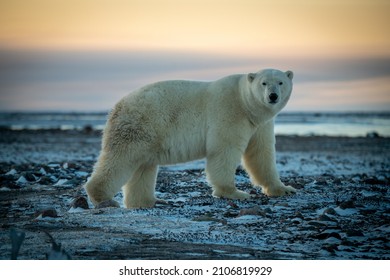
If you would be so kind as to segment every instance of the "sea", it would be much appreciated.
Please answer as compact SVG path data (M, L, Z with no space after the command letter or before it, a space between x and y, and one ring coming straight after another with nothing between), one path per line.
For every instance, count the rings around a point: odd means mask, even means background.
M315 136L335 136L358 137L390 137L390 111L388 112L288 112L283 112L278 115L275 122L275 135ZM48 130L52 129L67 130L82 130L86 129L101 130L104 128L107 118L109 112L89 112L85 113L77 112L11 112L3 113L0 113L0 129L23 130Z

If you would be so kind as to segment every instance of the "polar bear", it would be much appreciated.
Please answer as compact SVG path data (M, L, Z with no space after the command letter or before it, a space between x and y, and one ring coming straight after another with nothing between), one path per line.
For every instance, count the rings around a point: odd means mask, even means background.
M277 172L275 154L274 117L288 102L292 89L293 72L289 71L284 72L273 69L266 69L255 73L231 75L212 82L207 82L176 80L153 83L137 90L120 100L111 112L103 133L102 149L90 180L86 183L85 188L91 201L95 206L102 203L109 205L115 202L111 200L123 185L124 205L128 208L146 208L153 207L157 200L155 196L155 184L159 165L176 164L206 157L206 172L207 178L213 189L213 196L232 199L248 199L250 195L235 188L235 171L241 160L254 185L262 186L263 193L269 196L279 196L294 193L295 189L282 183Z

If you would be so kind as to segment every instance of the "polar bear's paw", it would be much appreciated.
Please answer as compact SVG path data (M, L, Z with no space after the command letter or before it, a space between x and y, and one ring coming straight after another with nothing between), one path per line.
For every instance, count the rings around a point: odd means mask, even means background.
M243 191L237 190L236 190L232 192L225 192L217 190L214 190L213 195L215 197L233 199L237 199L242 200L249 199L251 195Z
M264 186L262 190L265 195L273 197L278 196L291 195L295 193L296 193L296 189L290 186L281 185L277 185L277 186L265 188Z

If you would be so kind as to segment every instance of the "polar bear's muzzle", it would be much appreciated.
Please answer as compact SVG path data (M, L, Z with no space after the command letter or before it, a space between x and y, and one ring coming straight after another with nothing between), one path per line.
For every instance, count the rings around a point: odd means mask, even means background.
M270 93L268 97L269 101L269 103L274 104L276 104L277 103L279 98L278 94L273 92L274 93Z

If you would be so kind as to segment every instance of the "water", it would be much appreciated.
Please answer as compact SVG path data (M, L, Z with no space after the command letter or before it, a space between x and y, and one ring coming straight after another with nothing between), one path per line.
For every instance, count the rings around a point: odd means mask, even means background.
M348 136L352 137L363 136L375 132L381 136L390 137L390 112L384 113L368 113L282 113L277 117L275 125L275 133L278 135L298 135L302 136L311 135L342 136ZM103 130L107 117L107 112L79 113L70 112L56 113L41 112L39 113L0 113L0 127L16 130L26 129L30 130L49 129L74 130L81 130L87 127L90 127L96 130Z
M382 113L377 112L373 113L363 112L365 113L338 113L281 113L277 118L275 125L275 133L278 135L298 135L302 136L307 135L346 136L352 137L365 136L374 132L385 137L390 137L390 112Z

